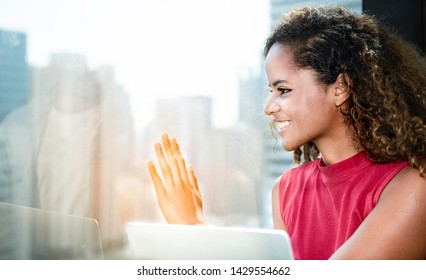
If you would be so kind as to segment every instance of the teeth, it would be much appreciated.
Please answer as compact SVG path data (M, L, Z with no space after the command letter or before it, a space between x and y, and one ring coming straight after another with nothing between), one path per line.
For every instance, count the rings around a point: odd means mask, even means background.
M276 122L276 128L280 131L288 127L291 123L292 122L288 120L286 121L282 121Z

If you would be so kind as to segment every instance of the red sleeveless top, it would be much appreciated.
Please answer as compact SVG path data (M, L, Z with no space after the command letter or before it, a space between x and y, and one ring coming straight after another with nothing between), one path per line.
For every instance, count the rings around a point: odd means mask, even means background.
M295 259L328 259L355 231L376 205L383 190L392 178L409 163L403 162L380 164L371 162L363 151L351 157L333 165L325 166L321 158L284 172L280 182L280 206L281 216L291 238Z

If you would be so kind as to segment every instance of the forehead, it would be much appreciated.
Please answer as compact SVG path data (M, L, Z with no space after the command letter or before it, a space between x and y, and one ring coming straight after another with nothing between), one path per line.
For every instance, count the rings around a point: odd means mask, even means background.
M285 44L275 43L271 48L268 53L265 59L266 73L269 85L273 85L280 81L285 81L291 84L303 84L301 85L322 84L318 82L316 73L313 69L309 68L301 68L296 65L293 61L294 47Z
M298 68L293 62L293 51L291 47L283 44L275 43L270 49L266 57L265 61L266 73L269 84L272 85L277 83L277 81L285 81L293 83L300 78L301 71L302 69Z
M295 65L293 63L293 51L291 47L290 46L278 43L274 43L276 44L273 44L268 53L265 60L266 66L281 66L283 67L296 69Z

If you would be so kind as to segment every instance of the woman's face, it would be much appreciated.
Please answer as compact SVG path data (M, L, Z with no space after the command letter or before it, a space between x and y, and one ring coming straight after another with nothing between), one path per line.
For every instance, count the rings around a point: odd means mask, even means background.
M271 94L265 106L265 113L273 118L274 125L282 139L283 148L288 151L293 150L310 142L314 142L321 152L321 145L327 143L333 143L333 138L337 136L338 131L338 127L342 125L342 116L340 110L335 104L333 86L320 84L316 81L315 72L310 69L298 69L292 62L292 48L286 45L275 43L269 51L266 57L266 71L271 93Z

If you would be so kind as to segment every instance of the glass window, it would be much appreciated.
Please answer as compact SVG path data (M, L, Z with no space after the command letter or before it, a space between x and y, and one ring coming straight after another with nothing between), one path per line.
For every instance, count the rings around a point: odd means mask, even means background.
M267 35L282 13L298 5L342 4L361 12L361 0L321 1L295 1L195 0L93 1L18 0L1 2L0 19L0 206L0 259L62 258L97 258L97 237L90 219L97 220L104 258L127 258L125 226L130 221L164 222L145 165L146 160L155 158L152 144L164 132L178 139L187 161L194 166L203 196L207 218L216 225L272 228L270 194L273 181L286 169L292 167L292 155L281 151L278 142L274 151L263 109L266 80L263 70L262 48ZM83 239L95 246L84 251L65 251ZM85 219L62 222L69 215ZM44 242L50 246L45 247L35 246Z

